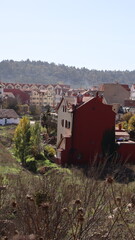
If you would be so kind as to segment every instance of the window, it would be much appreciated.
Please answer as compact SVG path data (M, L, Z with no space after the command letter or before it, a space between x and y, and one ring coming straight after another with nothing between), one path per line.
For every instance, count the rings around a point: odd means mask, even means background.
M48 87L48 90L51 91L54 89L52 87Z
M63 112L66 112L66 106L63 105Z
M71 129L70 128L70 122L68 122L68 124L67 128Z
M69 127L68 126L68 121L66 119L65 124L65 128Z
M70 128L70 121L67 121L66 119L65 124L65 128L71 129Z
M62 127L64 127L64 119L62 119L61 122Z

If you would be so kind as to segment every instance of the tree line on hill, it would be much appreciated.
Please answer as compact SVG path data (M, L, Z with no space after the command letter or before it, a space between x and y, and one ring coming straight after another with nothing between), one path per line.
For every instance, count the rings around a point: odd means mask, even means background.
M104 70L106 71L100 70L90 70L84 67L82 68L78 68L70 66L66 66L63 64L56 65L55 63L51 63L39 61L31 61L28 59L25 61L21 60L23 61L4 60L0 62L0 81L3 82L25 83L48 84L68 84L72 86L70 87L77 88L82 88L80 87L86 88L104 83L109 83L116 82L130 85L134 83L135 79L135 70L131 71L126 70L126 71L116 71Z

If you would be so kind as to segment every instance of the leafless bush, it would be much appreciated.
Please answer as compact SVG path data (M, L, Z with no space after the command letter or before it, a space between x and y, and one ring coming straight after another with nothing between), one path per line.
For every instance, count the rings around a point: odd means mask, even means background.
M12 221L17 231L13 233L6 231L2 234L2 227L0 227L1 233L0 231L1 237L7 237L14 240L26 239L47 240L95 240L108 239L112 240L116 239L120 240L135 239L134 216L135 210L134 183L126 184L117 184L112 176L108 176L106 180L102 181L95 179L93 174L89 179L81 170L76 169L72 169L70 173L65 171L55 170L51 171L47 175L41 176L28 175L20 174L18 177L8 180L8 184L4 201L2 201L0 218L3 220L8 220ZM3 214L5 210L7 214Z

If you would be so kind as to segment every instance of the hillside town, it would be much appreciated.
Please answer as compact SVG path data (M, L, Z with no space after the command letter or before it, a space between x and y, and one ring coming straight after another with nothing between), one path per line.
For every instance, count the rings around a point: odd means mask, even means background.
M12 1L1 1L0 8L1 23L0 54L0 240L135 240L135 57L135 25L135 0L123 1L80 0L76 1L70 0L66 1L60 0L34 0Z
M125 84L113 83L108 83L97 86L93 86L88 89L72 89L69 85L61 84L52 84L48 85L38 84L30 84L12 83L8 83L0 82L0 97L3 99L10 97L13 98L17 98L19 104L24 104L42 106L50 105L52 107L56 107L59 103L62 97L65 96L71 97L72 96L76 96L79 92L85 96L95 96L96 92L98 91L100 95L103 95L105 99L107 104L111 104L117 113L121 107L127 111L130 109L130 111L134 112L135 98L135 84L133 84L130 88L129 86Z
M31 84L9 83L0 82L0 97L1 101L0 118L0 125L13 124L18 124L20 117L13 109L8 109L8 105L5 104L9 101L16 100L16 103L22 107L20 108L25 110L25 114L29 114L29 109L33 106L40 107L39 118L43 114L47 105L51 108L51 113L52 117L57 124L57 145L56 143L57 154L55 162L62 165L71 164L82 165L89 164L96 157L99 161L103 159L106 154L112 154L112 149L119 154L119 159L122 161L134 162L135 156L135 146L134 137L130 135L130 133L123 128L121 123L123 115L127 113L135 114L135 83L130 88L127 84L111 83L103 84L99 86L94 86L88 89L73 89L68 85L57 84L57 85L49 84L51 85ZM115 142L118 147L114 149ZM22 115L21 109L20 111L20 115Z

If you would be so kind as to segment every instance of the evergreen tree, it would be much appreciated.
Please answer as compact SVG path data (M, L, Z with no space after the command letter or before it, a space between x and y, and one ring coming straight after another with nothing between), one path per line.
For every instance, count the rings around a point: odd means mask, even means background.
M26 165L26 161L28 154L29 156L30 150L30 141L31 135L30 126L30 122L28 118L27 117L23 117L20 121L20 122L17 127L15 131L14 138L15 150L15 154L21 161L23 166L25 167Z
M43 128L46 128L48 134L49 132L49 127L51 120L51 116L50 111L51 113L50 107L47 107L45 112L43 114L42 112L41 119L41 124Z
M39 124L39 123L36 122L31 128L31 133L30 144L30 148L31 154L35 157L41 153L41 128Z

